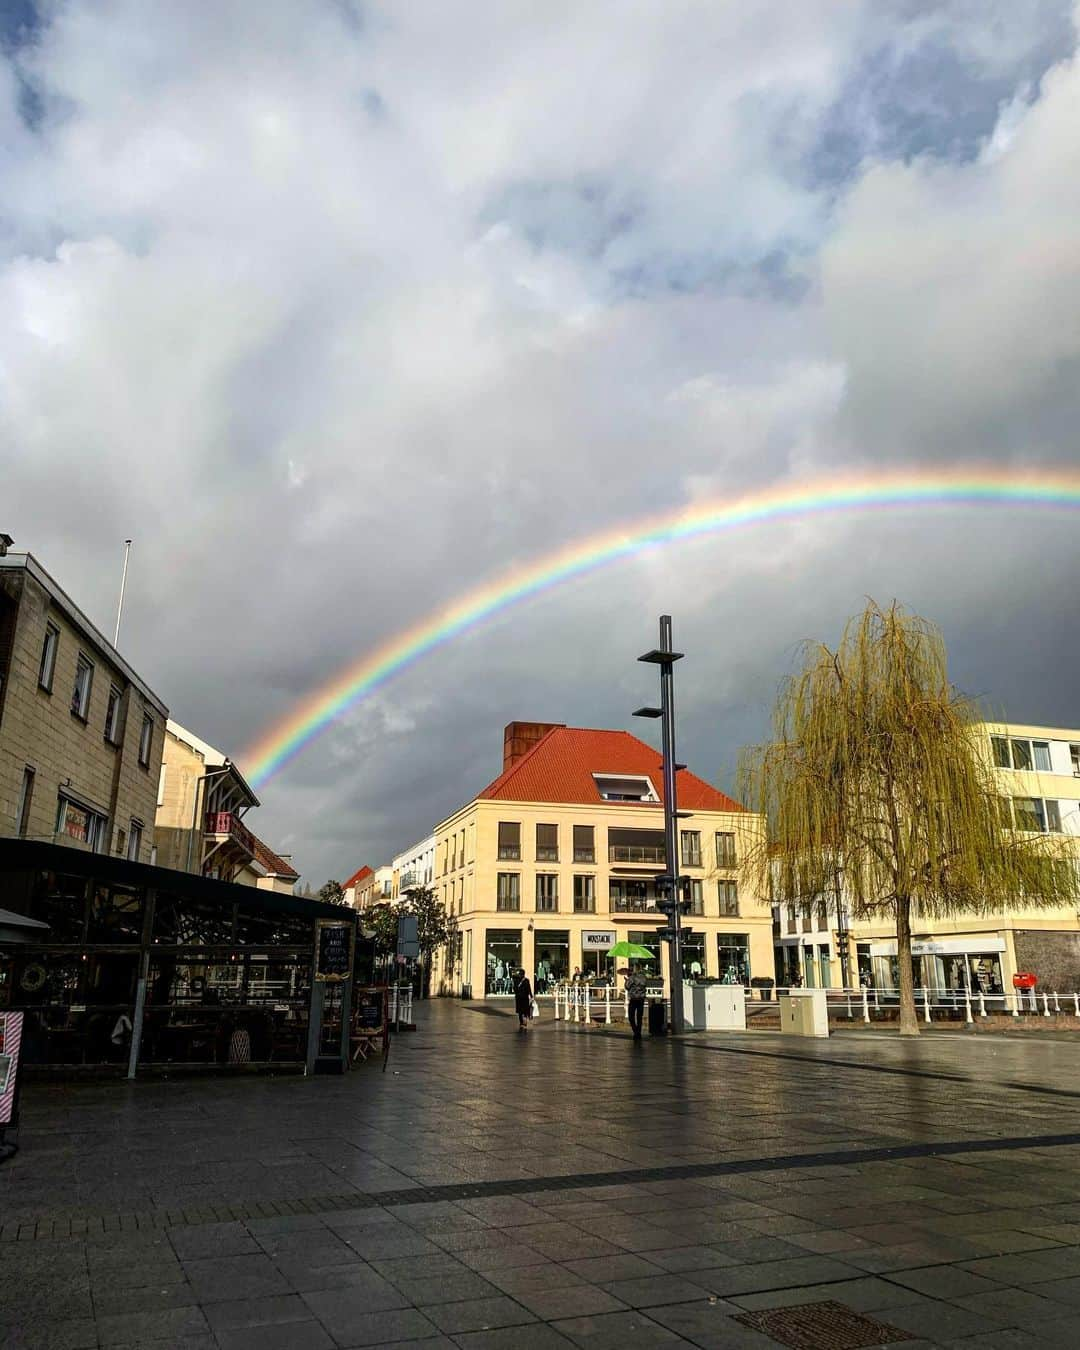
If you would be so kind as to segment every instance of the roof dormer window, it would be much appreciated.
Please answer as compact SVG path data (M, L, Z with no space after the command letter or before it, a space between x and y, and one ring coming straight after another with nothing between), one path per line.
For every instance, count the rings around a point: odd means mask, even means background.
M593 777L602 800L610 801L659 803L660 799L650 778L646 775L608 774L594 773Z

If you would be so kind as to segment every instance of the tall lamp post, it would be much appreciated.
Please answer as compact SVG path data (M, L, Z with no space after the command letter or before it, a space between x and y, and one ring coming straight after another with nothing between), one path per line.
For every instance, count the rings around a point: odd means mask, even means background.
M684 1026L682 980L681 915L690 904L682 899L679 872L678 833L677 822L680 816L677 805L676 773L682 766L675 761L675 725L673 665L684 655L672 650L672 623L670 615L661 615L659 622L659 646L640 656L639 661L660 666L661 707L641 707L635 711L634 716L662 719L662 737L666 873L656 881L663 894L656 907L668 914L668 927L659 934L669 945L671 1026L674 1033L681 1033Z

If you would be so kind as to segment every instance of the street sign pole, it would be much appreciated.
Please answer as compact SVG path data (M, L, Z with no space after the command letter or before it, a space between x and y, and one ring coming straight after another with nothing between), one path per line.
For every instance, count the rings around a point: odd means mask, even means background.
M670 615L661 615L659 623L659 647L641 656L638 660L660 666L661 709L639 709L637 715L654 716L659 712L662 726L665 844L667 859L667 874L671 888L669 900L671 904L668 933L672 1031L678 1035L684 1028L682 980L681 927L682 904L678 844L677 766L675 745L674 664L683 655L672 650L672 623Z

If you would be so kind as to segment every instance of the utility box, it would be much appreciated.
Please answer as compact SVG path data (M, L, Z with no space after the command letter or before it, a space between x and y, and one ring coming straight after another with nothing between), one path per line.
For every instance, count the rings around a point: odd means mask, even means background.
M746 1030L745 991L741 985L707 984L690 984L683 985L684 1019L687 1027L694 1030Z
M783 1034L812 1037L826 1037L830 1035L828 1017L827 990L818 988L790 989L779 996L780 1025Z

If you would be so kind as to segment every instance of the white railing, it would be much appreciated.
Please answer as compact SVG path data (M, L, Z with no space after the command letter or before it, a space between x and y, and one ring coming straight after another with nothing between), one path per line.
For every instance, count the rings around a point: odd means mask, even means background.
M1062 994L1057 992L1017 989L994 993L965 989L915 989L916 1007L923 1022L932 1023L935 1014L952 1020L961 1012L967 1025L995 1013L1013 1016L1036 1015L1048 1018L1057 1014L1080 1018L1080 992ZM553 988L554 1019L577 1023L599 1022L605 1024L628 1020L627 1002L624 991L608 986L563 982ZM860 987L856 988L825 988L829 1016L869 1022L897 1014L899 1006L899 989ZM748 1021L771 1004L775 1009L779 996L791 992L791 987L780 986L768 989L745 987ZM662 984L647 984L646 1000L662 998L670 1011Z
M389 993L389 1020L392 1025L398 1025L399 1019L401 1024L412 1025L413 1019L413 989L410 983L402 985L391 985Z
M936 989L918 987L914 990L916 1007L924 1023L932 1023L934 1012L951 1018L957 1013L963 1013L965 1023L969 1025L994 1013L1016 1017L1033 1014L1049 1018L1054 1015L1070 1015L1080 1018L1080 993L1061 994L1054 991L1039 991L1032 989L1015 989L994 993L964 988ZM895 988L825 988L830 1015L862 1020L867 1023L895 1012L899 1006L899 990ZM773 998L790 991L781 985L773 991Z
M615 1021L628 1021L628 1001L624 991L609 985L592 985L581 983L562 982L556 985L553 991L554 1019L578 1023L598 1022L608 1025ZM646 982L646 1001L662 999L669 1014L670 1009L662 984Z

